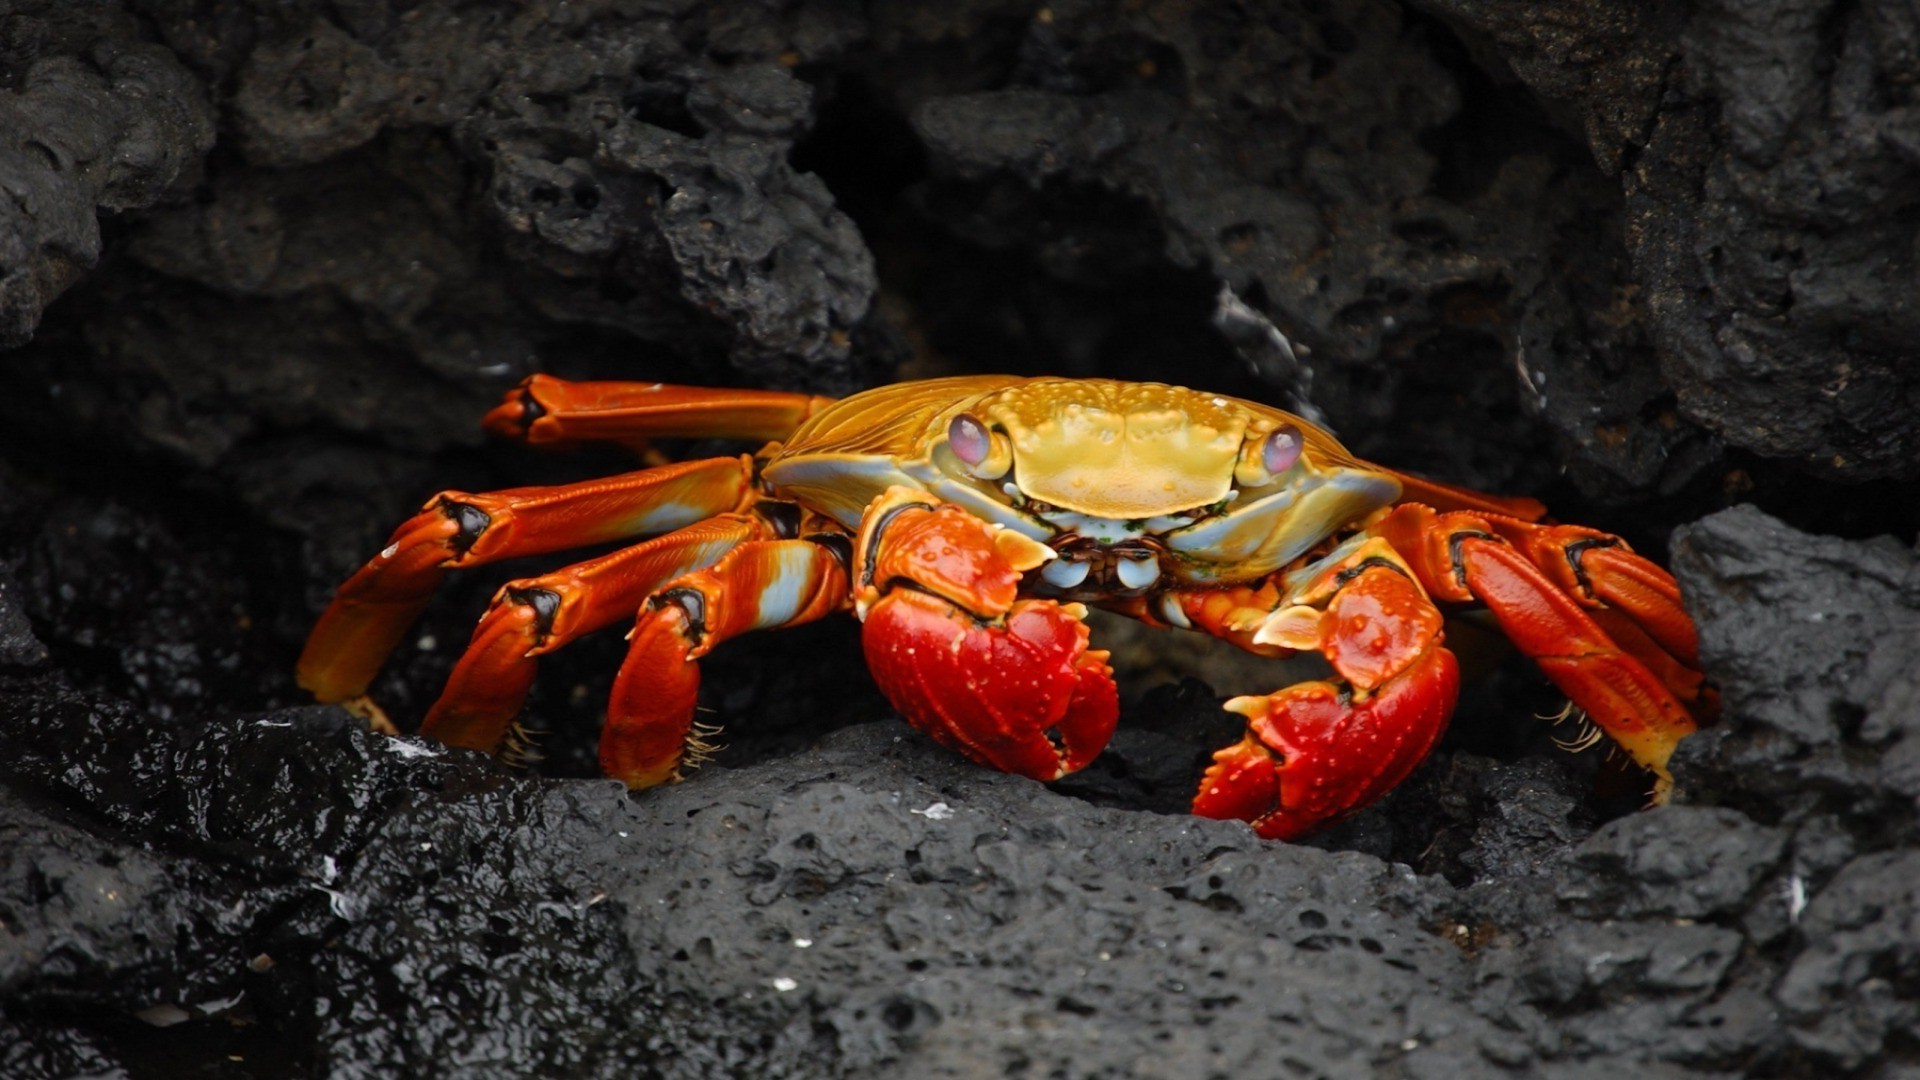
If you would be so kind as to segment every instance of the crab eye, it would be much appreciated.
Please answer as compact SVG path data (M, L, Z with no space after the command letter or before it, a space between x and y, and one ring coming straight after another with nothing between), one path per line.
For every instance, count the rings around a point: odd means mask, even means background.
M1266 438L1262 451L1262 463L1269 473L1277 476L1285 472L1295 464L1301 456L1304 440L1298 427L1288 422L1277 428Z
M963 413L951 422L947 433L949 447L958 458L970 466L978 466L987 458L992 449L992 438L987 428L980 420Z

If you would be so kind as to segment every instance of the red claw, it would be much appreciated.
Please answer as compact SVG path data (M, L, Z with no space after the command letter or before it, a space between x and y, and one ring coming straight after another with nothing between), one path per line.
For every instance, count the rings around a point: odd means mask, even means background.
M1226 707L1249 717L1249 735L1241 742L1217 752L1194 801L1192 810L1203 817L1249 820L1263 838L1289 840L1305 835L1373 802L1402 781L1423 760L1444 731L1458 692L1458 670L1451 652L1437 645L1363 701L1343 699L1341 689L1328 682L1304 682L1263 697L1240 697Z
M1051 601L1023 601L1014 605L1001 626L981 621L945 600L913 589L897 589L873 603L866 617L863 640L871 671L882 690L908 720L942 744L986 765L1047 782L1083 767L1103 749L1117 722L1118 701L1105 650L1088 650L1088 631L1076 611Z

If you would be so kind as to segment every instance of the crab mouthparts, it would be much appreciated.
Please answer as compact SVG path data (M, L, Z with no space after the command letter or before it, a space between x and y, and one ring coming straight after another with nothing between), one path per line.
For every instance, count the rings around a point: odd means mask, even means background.
M1156 546L1136 539L1114 546L1075 536L1062 537L1056 549L1058 555L1038 570L1041 580L1062 593L1137 594L1150 588L1161 576L1160 553Z

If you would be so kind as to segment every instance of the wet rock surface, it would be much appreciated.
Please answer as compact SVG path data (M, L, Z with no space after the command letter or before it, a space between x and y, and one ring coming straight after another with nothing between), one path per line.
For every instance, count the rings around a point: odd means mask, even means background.
M1912 306L1912 18L1891 5L1538 6L1449 0L1200 5L479 4L27 3L0 14L0 133L1 301L0 475L0 1075L1161 1076L1895 1076L1920 1064L1916 820L1920 634ZM1558 698L1522 664L1475 683L1435 759L1379 806L1300 846L1179 813L1209 752L1230 737L1214 672L1139 697L1105 757L1051 788L970 767L887 716L844 622L738 643L708 662L705 703L727 727L728 752L687 784L633 798L594 775L594 726L623 645L614 634L547 659L529 711L545 760L528 772L417 740L369 736L343 711L304 705L289 676L304 630L331 588L431 491L550 482L633 467L611 453L545 457L480 443L475 417L526 371L841 391L891 375L993 369L1167 379L1317 408L1360 453L1466 484L1546 497L1560 514L1672 553L1725 714L1675 756L1676 804L1640 814L1637 781L1553 745ZM397 717L424 711L490 593L526 563L451 583L374 688ZM1135 642L1142 670L1178 665Z

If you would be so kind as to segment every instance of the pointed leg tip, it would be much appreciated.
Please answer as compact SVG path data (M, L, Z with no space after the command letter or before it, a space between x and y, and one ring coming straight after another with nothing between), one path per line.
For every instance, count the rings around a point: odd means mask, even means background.
M365 722L369 731L383 735L396 736L401 732L380 706L364 693L337 703L344 709Z

